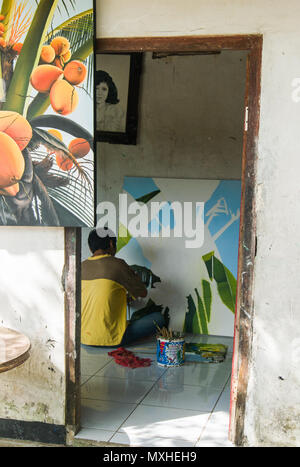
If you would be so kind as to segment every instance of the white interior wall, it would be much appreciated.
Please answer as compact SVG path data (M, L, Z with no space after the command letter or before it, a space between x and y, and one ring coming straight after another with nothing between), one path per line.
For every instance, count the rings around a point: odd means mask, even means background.
M300 39L299 26L300 4L297 0L286 1L282 0L236 0L232 2L225 0L170 0L149 2L145 0L97 0L97 37L116 37L204 35L263 34L262 90L261 97L261 121L258 142L257 185L257 216L258 249L255 265L255 285L254 290L255 310L253 326L254 335L245 427L246 442L251 445L299 445L300 394L298 389L300 381L299 339L300 317L299 311L300 293L298 274L300 263L299 230L300 207L299 200L300 191L299 178L299 129L300 103L292 98L294 78L300 78L300 62L299 57Z
M65 362L64 339L64 295L61 284L61 276L64 263L64 228L48 228L0 227L0 325L26 334L31 342L30 358L21 366L0 375L0 418L50 423L64 426L65 416Z

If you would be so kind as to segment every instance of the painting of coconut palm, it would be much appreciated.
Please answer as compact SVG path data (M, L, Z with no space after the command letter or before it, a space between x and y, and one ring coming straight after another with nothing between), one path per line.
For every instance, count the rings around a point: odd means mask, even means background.
M238 264L238 255L241 189L241 182L237 180L201 180L131 177L125 177L123 185L123 194L127 195L126 206L120 203L120 219L127 222L119 225L118 256L131 265L138 265L148 268L161 278L161 282L157 283L154 288L149 290L148 297L132 306L132 310L145 307L149 298L158 306L169 308L170 326L173 330L194 334L233 336L234 326ZM204 229L203 241L191 248L187 242L193 230L195 234L197 224L200 229ZM193 209L192 230L188 231L184 213L184 203L192 203ZM136 210L136 220L124 211L135 201L139 204L142 215ZM147 207L147 228L141 229L140 225L146 215L145 206ZM172 207L177 201L182 207L182 213ZM196 208L196 202L204 204L202 210ZM178 235L178 228L182 231L182 235ZM143 235L136 235L138 229Z
M94 103L93 87L94 67L94 15L93 0L4 0L0 1L0 198L0 225L37 226L94 226Z

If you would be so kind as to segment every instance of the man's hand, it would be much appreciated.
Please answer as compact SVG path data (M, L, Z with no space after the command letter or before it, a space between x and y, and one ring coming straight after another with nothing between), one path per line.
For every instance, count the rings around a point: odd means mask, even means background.
M131 304L134 300L133 299L128 293L127 295L127 304Z

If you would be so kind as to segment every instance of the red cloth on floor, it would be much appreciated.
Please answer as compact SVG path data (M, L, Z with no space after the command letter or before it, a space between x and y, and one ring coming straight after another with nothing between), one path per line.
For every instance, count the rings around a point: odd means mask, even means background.
M131 368L148 367L151 365L152 360L149 358L140 358L136 356L131 352L122 347L119 348L107 354L113 357L116 363L122 366Z

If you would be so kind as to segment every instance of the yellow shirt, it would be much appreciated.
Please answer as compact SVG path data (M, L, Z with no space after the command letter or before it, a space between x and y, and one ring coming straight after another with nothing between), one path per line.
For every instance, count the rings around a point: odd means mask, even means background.
M82 306L81 329L81 343L88 345L110 346L119 345L126 329L126 309L127 305L126 294L126 290L134 298L142 295L146 288L141 281L130 268L125 261L108 255L103 255L89 258L82 263Z

